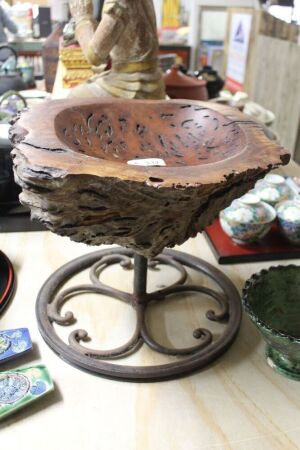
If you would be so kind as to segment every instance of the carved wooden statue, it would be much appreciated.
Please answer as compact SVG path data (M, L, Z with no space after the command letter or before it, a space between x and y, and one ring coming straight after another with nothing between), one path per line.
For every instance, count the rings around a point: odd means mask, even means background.
M88 61L95 67L95 71L102 72L96 75L84 84L72 89L69 96L82 98L93 97L120 97L130 99L136 98L145 99L161 99L165 97L165 91L161 71L158 66L158 45L155 13L152 0L105 0L100 24L96 26L92 15L93 11L92 0L70 0L71 12L76 22L76 37ZM112 63L111 70L103 72L110 56Z

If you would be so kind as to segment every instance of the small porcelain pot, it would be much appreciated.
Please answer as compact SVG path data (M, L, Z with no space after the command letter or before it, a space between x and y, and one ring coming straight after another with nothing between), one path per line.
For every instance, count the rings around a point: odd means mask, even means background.
M294 195L292 191L285 181L284 177L276 174L268 174L263 179L258 181L255 185L255 192L258 197L263 201L273 206L280 202L284 200L292 199Z
M291 242L295 244L300 245L300 194L291 200L284 201L277 205L276 209L280 227L281 230L287 239Z
M275 209L266 203L261 201L257 196L251 193L249 193L236 200L234 200L230 206L224 210L220 212L220 222L223 230L228 235L236 242L240 244L245 244L257 241L263 237L270 230L272 223L276 217L276 213Z
M242 300L245 309L254 323L258 328L267 344L266 353L267 361L270 366L278 372L288 377L296 380L300 380L300 306L299 298L300 294L300 267L294 265L273 267L252 276L246 283L243 291Z

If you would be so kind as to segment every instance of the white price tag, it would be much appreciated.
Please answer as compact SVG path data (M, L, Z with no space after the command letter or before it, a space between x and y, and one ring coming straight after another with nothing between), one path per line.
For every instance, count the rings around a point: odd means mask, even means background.
M164 160L159 158L150 158L146 159L136 159L127 161L127 164L131 165L144 166L166 166L166 164Z

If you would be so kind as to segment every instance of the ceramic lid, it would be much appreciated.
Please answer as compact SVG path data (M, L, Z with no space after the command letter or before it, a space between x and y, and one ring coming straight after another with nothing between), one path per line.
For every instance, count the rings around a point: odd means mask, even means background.
M280 175L274 174L270 174L265 176L265 178L257 181L255 185L255 191L258 196L264 201L273 205L277 204L281 201L289 199L293 197L293 193L291 189L285 181L285 178Z
M300 195L298 195L293 199L284 201L279 204L276 209L279 218L292 223L300 223Z
M237 200L240 200L238 201L246 205L257 205L260 201L259 197L256 195L252 193L247 193L241 197Z
M265 181L271 184L277 185L285 183L285 179L281 175L273 174L269 174L264 177L264 179Z

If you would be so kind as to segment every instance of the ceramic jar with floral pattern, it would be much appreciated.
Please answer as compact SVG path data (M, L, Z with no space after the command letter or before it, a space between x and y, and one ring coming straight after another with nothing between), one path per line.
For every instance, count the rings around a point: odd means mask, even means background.
M278 217L279 223L281 230L289 241L295 244L300 245L300 194L293 199L281 202L276 208Z
M284 177L276 174L268 174L263 179L258 181L255 185L255 194L263 201L273 206L280 202L285 200L292 199L294 195L293 191L290 188L286 183Z
M257 196L251 193L249 193L234 201L229 207L220 212L220 222L223 230L228 235L236 242L240 244L245 244L257 241L263 237L270 229L272 224L276 217L276 212L274 208L266 203L261 201Z

